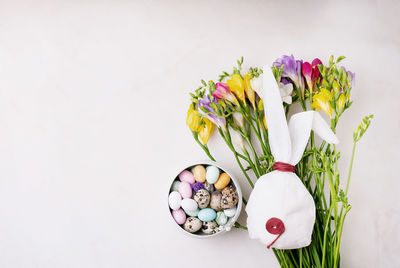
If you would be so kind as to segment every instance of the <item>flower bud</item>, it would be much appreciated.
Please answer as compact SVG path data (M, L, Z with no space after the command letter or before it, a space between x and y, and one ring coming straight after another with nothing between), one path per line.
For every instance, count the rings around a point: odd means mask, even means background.
M339 115L342 112L346 102L346 98L344 94L342 93L341 93L336 103L336 105Z
M251 86L251 80L252 78L250 74L246 74L244 78L245 91L248 99L253 106L254 109L255 107L255 93Z

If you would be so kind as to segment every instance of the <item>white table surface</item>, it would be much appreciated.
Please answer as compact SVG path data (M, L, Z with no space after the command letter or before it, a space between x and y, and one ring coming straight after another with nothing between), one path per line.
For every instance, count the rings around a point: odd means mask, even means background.
M243 55L247 66L261 66L284 54L293 53L296 57L311 60L318 56L326 63L331 54L348 56L343 63L357 74L357 84L352 94L354 104L338 126L342 159L340 168L344 178L348 169L353 129L365 114L376 114L371 128L360 143L357 151L350 191L351 211L345 224L342 248L342 267L400 267L400 204L399 200L400 98L399 76L400 50L399 1L333 1L324 4L320 1L220 1L216 4L212 1L88 1L0 1L0 267L222 267L279 267L272 252L257 242L249 239L246 232L237 229L215 239L199 240L185 236L170 223L165 201L166 190L173 169L188 161L206 158L191 136L184 122L189 102L188 93L197 87L200 79L215 79L220 71L230 69L235 60ZM240 178L245 197L249 195L249 189L226 146L215 134L209 145L218 160ZM246 215L243 210L240 221L245 224Z

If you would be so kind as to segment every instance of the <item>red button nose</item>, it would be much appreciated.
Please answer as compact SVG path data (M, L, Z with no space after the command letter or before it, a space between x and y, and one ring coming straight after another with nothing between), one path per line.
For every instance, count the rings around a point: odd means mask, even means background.
M269 233L278 235L274 241L267 246L268 250L284 232L285 231L285 227L283 221L278 218L270 218L266 223L266 229Z

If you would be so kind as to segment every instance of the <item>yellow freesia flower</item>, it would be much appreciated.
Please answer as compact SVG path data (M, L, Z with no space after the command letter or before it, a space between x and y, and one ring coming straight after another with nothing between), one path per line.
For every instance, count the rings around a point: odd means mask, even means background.
M186 122L187 126L189 127L191 131L197 131L200 125L201 116L200 116L199 112L195 110L194 104L191 104L187 113L187 117Z
M346 102L346 98L344 94L342 93L341 93L336 103L336 105L337 109L340 113L344 107Z
M227 80L227 84L229 88L236 96L239 100L241 100L246 106L245 95L245 85L244 81L240 75L238 74L233 74L231 77L231 79Z
M258 110L263 111L264 109L263 101L264 100L260 99L258 105Z
M333 99L333 95L332 92L324 88L321 88L320 93L322 93L323 96L329 101Z
M214 124L209 120L207 118L203 118L203 120L204 124L201 124L198 129L198 134L203 144L207 144L207 143L214 128Z
M250 74L246 74L244 78L245 92L250 103L252 103L253 107L254 109L255 107L255 91L252 89L250 81L252 78Z
M264 113L263 119L263 123L265 127L266 131L268 129L266 121L265 115Z
M326 92L322 92L322 89L321 92L318 93L313 96L312 101L312 108L315 108L317 111L322 110L331 118L332 118L332 108L328 98L330 97L326 95Z

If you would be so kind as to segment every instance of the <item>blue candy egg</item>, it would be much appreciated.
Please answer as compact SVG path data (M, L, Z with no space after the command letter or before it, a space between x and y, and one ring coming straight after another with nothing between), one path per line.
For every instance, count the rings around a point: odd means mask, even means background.
M214 184L218 179L220 174L220 172L218 168L214 166L208 166L206 169L206 179L210 184Z
M205 222L209 222L214 220L216 217L216 213L213 209L209 208L204 208L203 210L202 208L198 214L198 218L202 221Z

